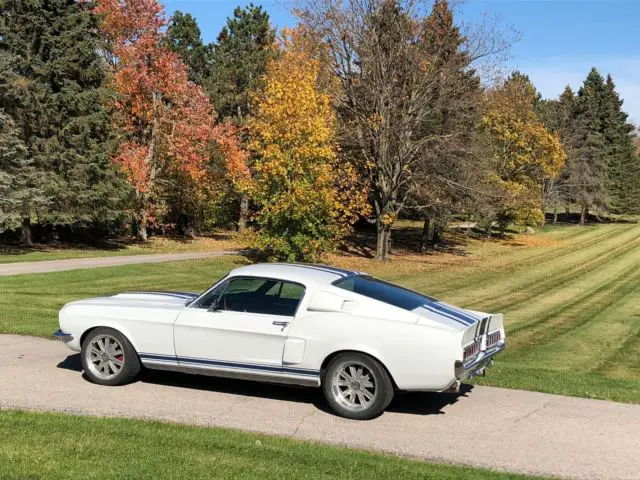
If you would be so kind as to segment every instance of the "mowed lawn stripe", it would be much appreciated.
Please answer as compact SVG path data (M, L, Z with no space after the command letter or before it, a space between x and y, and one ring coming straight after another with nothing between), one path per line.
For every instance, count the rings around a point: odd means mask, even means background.
M511 344L523 348L531 344L539 345L545 342L548 337L556 336L563 331L570 330L576 326L578 322L585 322L593 319L595 315L635 290L640 272L640 265L631 265L622 270L615 273L615 278L610 281L599 283L590 288L584 290L566 302L555 304L550 308L536 315L527 317L519 323L508 328Z
M519 357L525 357L543 367L548 367L588 371L603 371L598 367L618 352L619 348L637 335L637 319L632 316L633 309L637 308L638 294L637 286L640 281L640 264L632 269L633 273L615 281L613 286L603 289L596 294L593 301L585 302L587 306L578 311L569 312L561 328L549 327L532 349L524 348L519 349ZM632 374L627 378L635 378Z
M531 321L543 321L542 318L562 311L575 303L579 303L603 286L615 281L624 272L633 267L634 263L640 261L640 239L622 249L615 252L612 257L602 255L603 261L595 262L586 272L578 268L568 270L566 276L557 271L551 278L562 277L563 282L549 281L545 289L539 289L532 287L523 291L518 285L514 285L515 291L502 297L501 301L481 306L488 311L499 311L509 315L508 325L513 334Z
M539 268L532 269L529 275L521 276L522 280L511 277L510 287L504 287L510 294L507 299L503 292L486 297L481 297L473 301L471 306L480 310L493 311L507 309L511 311L516 310L519 305L545 295L582 277L596 273L601 268L624 258L629 252L633 252L640 247L640 229L635 229L633 238L627 235L620 235L616 242L610 241L604 243L595 248L589 248L581 247L574 251L575 255L565 257L562 262L543 263Z
M511 250L506 249L496 252L480 264L461 268L453 272L440 272L436 275L429 271L422 275L412 275L392 276L396 281L440 297L454 301L461 305L470 307L474 306L485 297L500 297L506 293L515 291L514 282L526 282L539 271L542 278L546 277L556 271L564 271L569 266L575 266L579 261L576 257L587 255L596 256L610 248L604 245L609 241L617 242L618 237L627 233L637 231L635 225L604 225L598 228L588 227L573 227L583 233L554 243L537 247L516 247ZM597 252L593 252L593 247L597 248ZM446 281L441 280L446 276Z
M501 311L506 308L513 309L516 305L546 293L575 279L583 276L622 255L635 249L640 243L640 228L620 230L614 237L601 240L589 246L578 243L568 246L563 245L558 248L565 250L561 259L541 260L523 263L518 270L495 273L478 280L477 284L471 284L452 293L452 299L461 305L484 311Z

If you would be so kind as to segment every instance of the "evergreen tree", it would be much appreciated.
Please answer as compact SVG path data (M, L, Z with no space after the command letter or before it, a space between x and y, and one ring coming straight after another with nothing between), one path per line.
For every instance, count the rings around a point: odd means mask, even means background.
M23 220L28 221L25 215L31 205L41 207L46 206L48 202L46 198L41 196L42 186L46 179L42 173L33 168L32 161L27 158L25 145L20 137L20 133L14 122L10 117L0 110L0 231L7 229L15 229L20 227ZM29 228L22 230L22 240L24 245L30 245L32 241Z
M117 214L116 208L122 196L122 183L109 167L110 113L103 105L108 93L105 87L105 63L100 56L97 17L90 12L91 3L72 0L2 0L0 6L3 13L0 19L0 49L14 59L0 71L0 108L14 120L24 147L24 162L30 166L34 178L44 178L43 182L32 182L30 190L33 194L26 197L23 206L23 240L29 244L31 220L36 217L39 222L55 224L72 224L79 221L106 220ZM47 198L49 202L36 201Z
M604 79L594 67L588 75L578 93L575 106L575 123L574 132L575 152L570 157L566 167L566 175L569 198L579 204L581 209L580 224L584 224L590 208L595 207L604 207L606 203L606 181L608 148L603 128L604 120L603 111L605 102L606 90Z
M612 76L608 75L606 81L603 108L603 132L607 146L607 183L608 207L615 213L631 213L638 208L633 199L639 187L637 173L640 167L640 161L635 152L633 141L634 127L627 122L628 115L622 111L622 101L616 91Z
M189 79L199 85L203 85L209 78L211 74L210 59L211 51L211 47L203 44L200 29L194 17L190 14L176 11L172 17L167 31L166 40L169 48L179 54L189 69Z
M237 7L218 36L216 45L213 46L212 59L212 72L210 81L206 86L216 110L221 117L233 117L237 123L242 123L246 116L252 114L251 97L259 83L261 77L265 74L268 62L275 57L277 51L275 47L275 32L269 22L269 15L259 6L250 4L244 8Z

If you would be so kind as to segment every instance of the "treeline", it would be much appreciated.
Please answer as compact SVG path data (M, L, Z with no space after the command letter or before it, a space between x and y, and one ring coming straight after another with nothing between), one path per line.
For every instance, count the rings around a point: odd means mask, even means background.
M261 6L237 7L213 44L204 44L194 17L177 11L168 21L158 0L38 1L0 0L0 230L19 233L24 244L32 243L32 226L38 224L41 238L87 228L109 234L129 232L146 241L148 232L178 231L188 236L220 225L246 231L254 246L268 258L311 260L336 247L358 220L376 224L378 258L386 259L391 249L391 226L402 216L424 221L421 250L439 242L445 225L454 217L472 220L490 231L492 225L536 225L545 221L545 213L579 205L583 224L591 213L637 213L640 208L640 164L634 128L628 121L611 76L604 79L594 68L576 94L568 88L557 100L543 100L527 76L516 71L503 80L489 79L488 72L500 66L512 40L494 24L482 23L461 31L446 0L301 1L296 28L276 32Z

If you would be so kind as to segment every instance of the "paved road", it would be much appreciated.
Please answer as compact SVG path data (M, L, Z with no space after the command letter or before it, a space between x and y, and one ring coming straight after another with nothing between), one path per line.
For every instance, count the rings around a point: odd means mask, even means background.
M90 383L81 376L78 355L71 352L61 343L39 338L0 334L0 408L14 408L58 411L76 414L145 418L208 426L221 426L339 444L437 461L471 464L505 470L587 479L639 479L640 464L640 406L486 387L476 387L461 397L421 394L405 395L394 401L387 412L375 420L364 422L345 420L328 413L319 391L175 374L151 372L144 374L142 381L122 387L102 387Z
M153 254L84 258L30 262L24 262L0 264L0 276L60 271L115 266L121 265L175 261L196 259L226 255L237 253L232 251L215 251L211 252L197 252Z

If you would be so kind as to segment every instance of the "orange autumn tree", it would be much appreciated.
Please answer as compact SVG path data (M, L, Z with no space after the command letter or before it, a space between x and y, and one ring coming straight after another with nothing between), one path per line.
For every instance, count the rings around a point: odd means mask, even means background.
M118 97L115 106L118 113L116 120L124 138L113 160L126 176L135 193L135 211L139 240L147 240L147 225L156 206L159 185L168 184L176 177L192 182L196 186L204 184L209 171L207 167L214 150L222 153L233 165L243 162L243 152L239 149L233 127L225 124L215 125L216 115L207 96L199 86L189 81L188 70L177 53L173 52L163 45L164 33L167 23L162 6L155 0L98 0L95 12L102 17L102 28L107 39L112 60L113 85Z
M254 218L257 229L254 245L268 258L291 261L316 261L326 252L335 248L358 216L368 212L367 192L359 183L355 169L341 157L335 143L336 121L327 84L327 77L322 70L317 43L310 42L301 29L283 31L282 52L278 59L270 62L261 88L254 100L255 116L248 121L249 147L254 155L251 177L243 179L244 186L259 209Z

